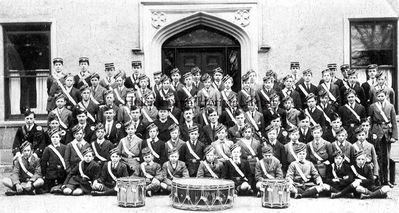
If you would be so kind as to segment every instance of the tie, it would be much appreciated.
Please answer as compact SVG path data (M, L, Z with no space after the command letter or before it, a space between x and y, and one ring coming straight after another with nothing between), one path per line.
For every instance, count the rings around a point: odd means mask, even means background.
M79 149L82 149L82 145L83 146L79 141L78 145Z
M308 82L306 85L306 89L309 91L310 90L310 86Z
M106 133L107 135L110 134L111 126L111 124L109 123L107 123Z
M214 141L215 137L215 127L216 126L212 125L212 141Z

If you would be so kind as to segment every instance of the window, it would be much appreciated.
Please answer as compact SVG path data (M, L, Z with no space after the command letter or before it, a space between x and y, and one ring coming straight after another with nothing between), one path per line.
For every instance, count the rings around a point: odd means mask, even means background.
M50 72L51 63L50 44L50 23L20 23L16 24L3 24L4 47L5 96L5 115L6 119L14 117L23 113L28 108L32 109L37 114L46 114L47 95L46 80Z

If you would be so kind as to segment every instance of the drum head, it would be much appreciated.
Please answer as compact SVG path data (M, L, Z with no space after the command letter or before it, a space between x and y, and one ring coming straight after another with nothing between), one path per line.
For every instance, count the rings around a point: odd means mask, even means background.
M118 178L117 181L118 182L136 183L146 182L145 181L145 179L144 178L134 177L125 177L121 178Z
M223 185L223 186L228 185L234 184L234 182L230 180L221 179L205 178L182 178L180 179L174 179L173 182L174 183L178 185L182 185L194 187L200 187L204 186L213 187L217 187Z

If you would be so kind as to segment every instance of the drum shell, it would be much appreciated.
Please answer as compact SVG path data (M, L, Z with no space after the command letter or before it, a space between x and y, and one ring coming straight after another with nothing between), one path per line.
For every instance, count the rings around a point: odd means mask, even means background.
M118 205L122 207L140 207L145 205L145 195L146 183L144 178L121 178L117 180L117 193Z
M289 206L290 198L289 182L286 180L267 180L262 183L261 188L263 189L262 200L262 205L263 207L272 208L286 208Z

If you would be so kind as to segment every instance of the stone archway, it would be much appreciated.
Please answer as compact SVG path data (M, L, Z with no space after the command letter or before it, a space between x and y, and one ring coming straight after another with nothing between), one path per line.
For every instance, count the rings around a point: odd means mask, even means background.
M149 69L150 74L161 69L161 52L163 43L169 38L181 32L196 26L201 25L219 30L232 36L240 42L241 50L241 69L243 73L252 68L255 68L257 63L256 46L251 41L248 35L244 30L244 29L237 25L224 19L209 14L205 12L197 12L193 14L169 24L161 28L155 33L151 42L145 52L145 64Z

